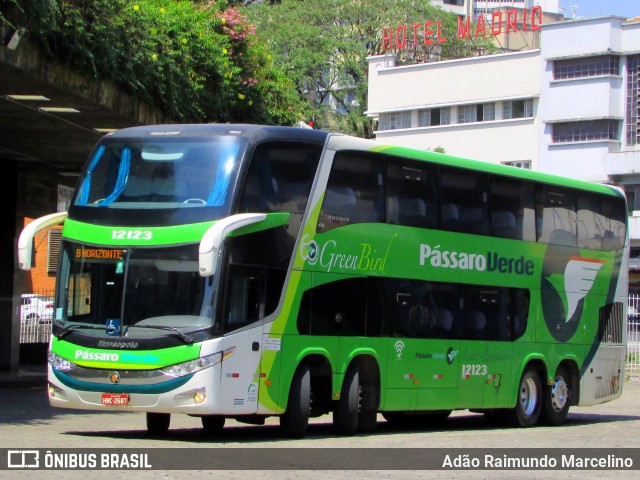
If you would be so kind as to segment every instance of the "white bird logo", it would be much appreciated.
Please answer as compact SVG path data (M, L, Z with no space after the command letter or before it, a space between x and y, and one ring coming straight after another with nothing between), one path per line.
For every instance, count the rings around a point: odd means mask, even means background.
M598 271L602 268L604 261L586 258L576 257L571 257L565 267L564 278L564 285L561 284L561 279L559 275L552 275L548 278L558 293L564 292L563 300L566 314L565 323L571 319L577 309L579 301L583 299L592 289Z

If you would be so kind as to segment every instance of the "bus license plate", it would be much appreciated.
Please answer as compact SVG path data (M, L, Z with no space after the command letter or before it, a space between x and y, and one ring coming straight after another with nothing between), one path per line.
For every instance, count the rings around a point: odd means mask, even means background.
M129 401L129 394L111 394L103 393L102 396L102 404L109 406L127 406Z

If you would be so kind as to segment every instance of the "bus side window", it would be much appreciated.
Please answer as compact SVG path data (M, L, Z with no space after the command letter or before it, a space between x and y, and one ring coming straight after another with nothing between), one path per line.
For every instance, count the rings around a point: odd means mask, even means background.
M622 247L624 242L625 232L625 223L624 218L612 218L616 209L613 204L619 199L598 196L594 194L589 195L581 194L578 199L577 225L579 247L584 248L602 250L614 250ZM623 208L619 208L618 211L623 211Z
M487 175L481 172L467 171L442 167L440 177L441 217L441 224L443 229L460 232L485 235L489 233Z
M533 186L522 181L505 177L492 176L490 191L490 205L491 211L490 218L492 235L499 237L513 239L535 241L535 225L532 220L534 216L534 190Z
M367 337L380 337L389 335L389 324L385 321L388 317L385 313L388 307L386 303L384 292L384 288L381 283L379 278L375 277L369 277L367 281L367 294L366 317L365 333Z
M382 287L376 278L353 278L352 279L340 280L317 286L304 292L300 304L297 321L298 332L302 335L327 335L380 337L388 334L384 320L384 309L382 297Z
M314 144L307 144L299 142L266 142L257 146L253 154L238 207L240 212L283 212L300 213L304 212L321 153L321 147Z
M541 186L538 190L537 194L536 217L538 242L547 243L565 246L577 246L577 220L575 206L575 195L567 189L563 189L550 186Z
M522 336L526 331L529 313L530 303L530 294L528 289L520 288L510 289L511 299L509 312L510 324L511 340L516 340Z
M389 160L387 164L386 181L386 207L387 223L409 226L428 228L434 228L437 224L436 189L437 183L437 172L435 168L424 164L402 164L394 160Z
M366 278L361 277L335 281L316 286L304 292L297 321L298 330L301 334L347 336L365 336L365 324L367 293Z
M322 232L335 228L351 224L361 223L380 222L384 221L383 186L382 157L360 152L343 151L336 153L327 186L320 215L317 231Z
M227 283L227 297L224 317L227 323L225 331L229 332L242 327L260 319L264 317L264 293L265 273L263 268L237 265L230 265Z

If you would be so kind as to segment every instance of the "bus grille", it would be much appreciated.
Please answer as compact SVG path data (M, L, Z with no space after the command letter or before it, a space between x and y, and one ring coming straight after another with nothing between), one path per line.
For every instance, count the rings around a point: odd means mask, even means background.
M606 305L600 309L599 316L599 339L601 343L620 344L622 343L623 335L623 303L619 302L614 302L614 303Z

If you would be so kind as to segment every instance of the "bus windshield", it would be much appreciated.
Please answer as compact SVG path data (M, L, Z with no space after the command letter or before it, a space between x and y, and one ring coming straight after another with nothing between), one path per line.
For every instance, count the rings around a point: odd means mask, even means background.
M124 335L131 327L164 328L179 329L183 334L214 326L214 277L201 277L198 272L197 245L191 245L158 249L138 249L96 248L65 242L62 254L62 264L58 304L55 320L61 326L75 325L89 327L98 326L109 335ZM146 333L136 328L135 336L162 335L157 330Z
M81 207L128 209L165 209L207 207L217 207L219 216L225 216L230 209L232 194L245 145L242 137L218 136L211 138L168 138L161 136L157 138L105 138L97 146L87 164L79 182L73 205Z

